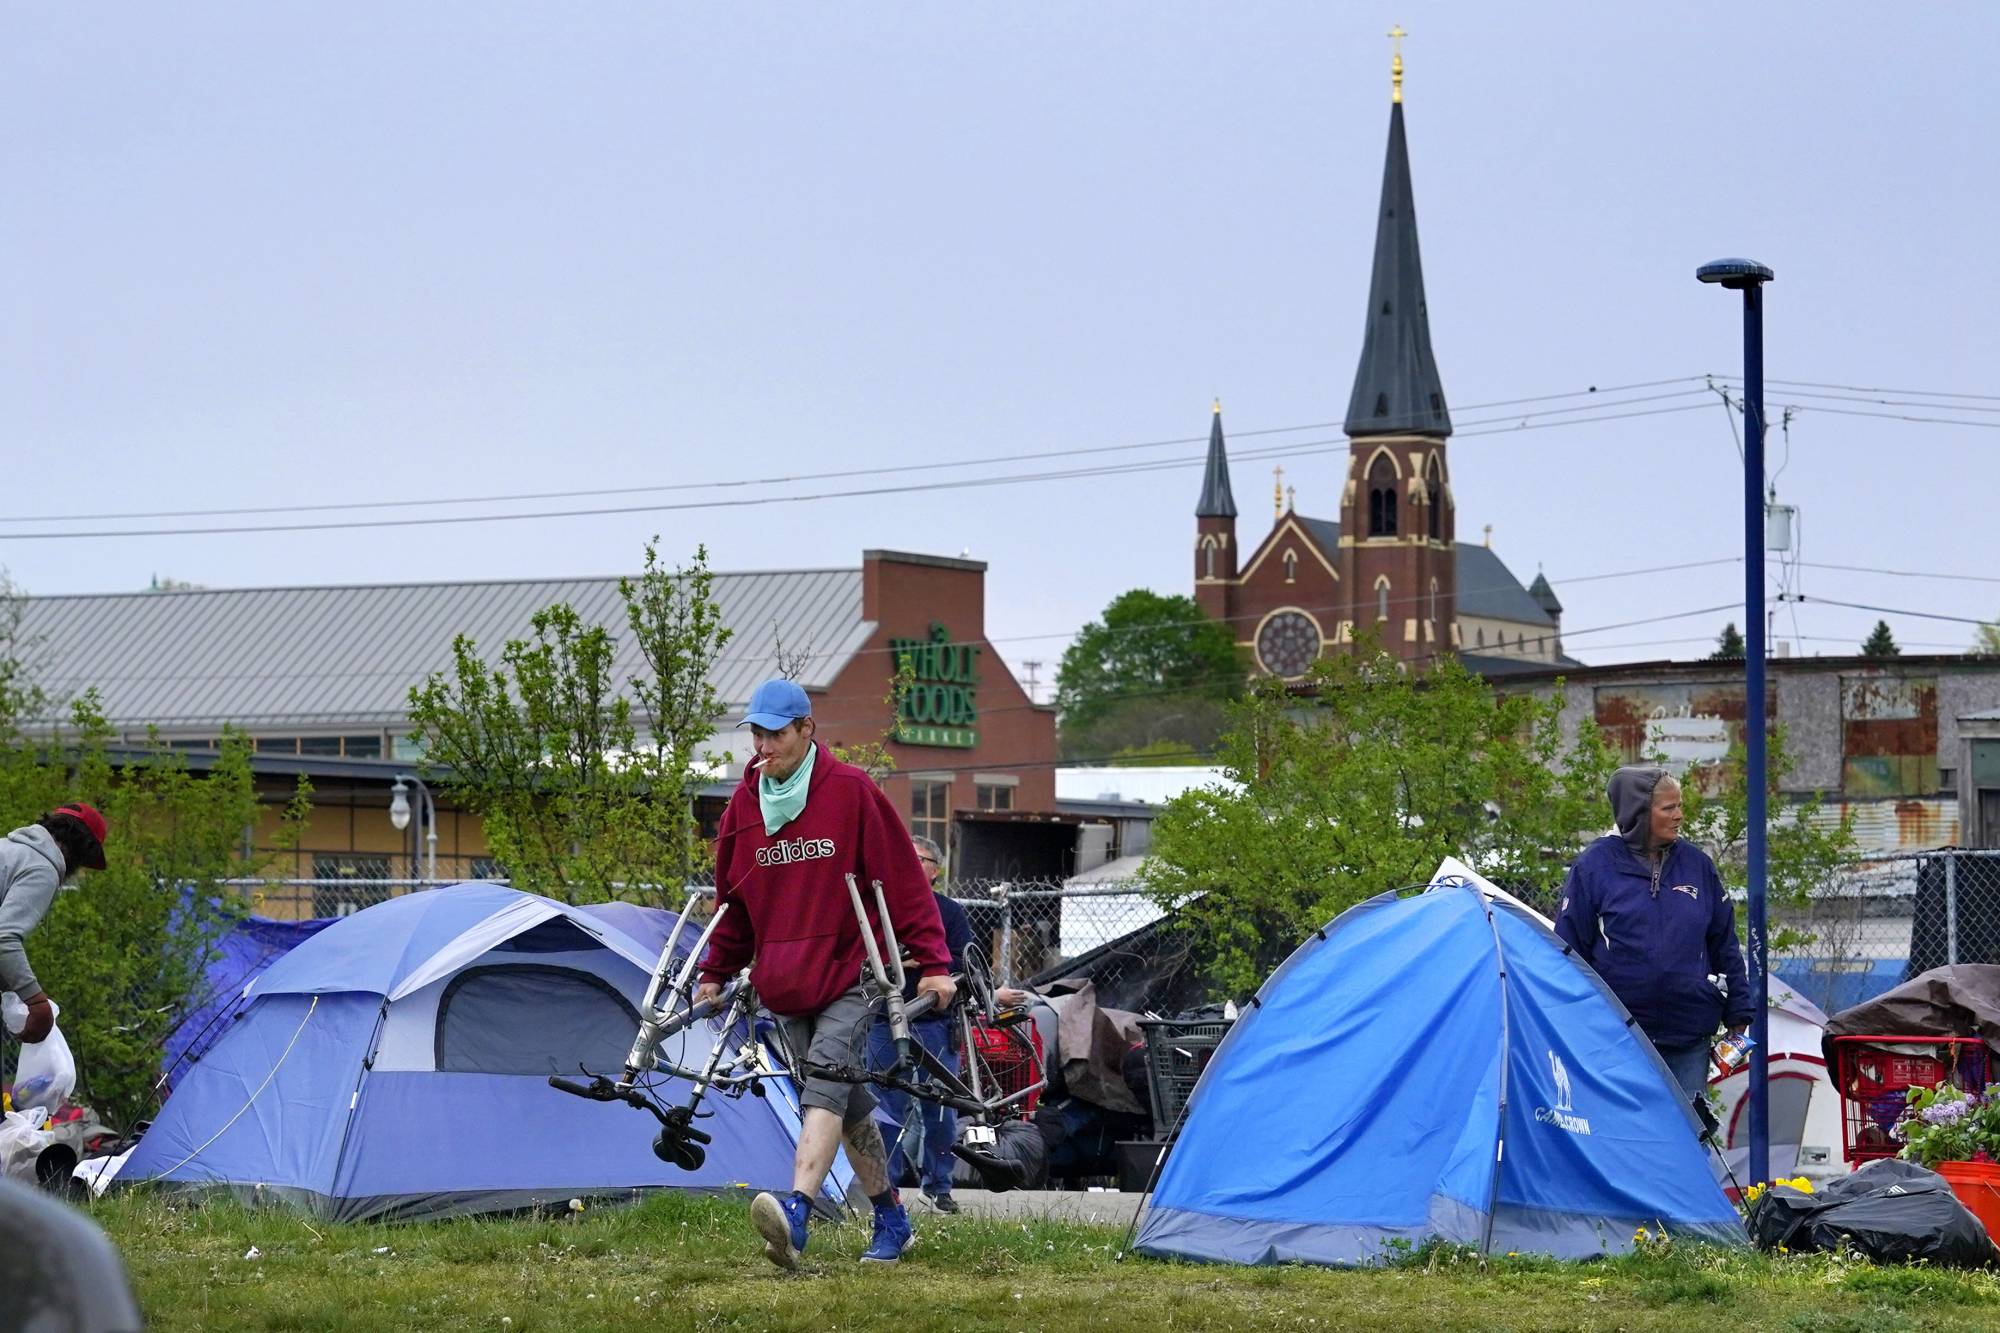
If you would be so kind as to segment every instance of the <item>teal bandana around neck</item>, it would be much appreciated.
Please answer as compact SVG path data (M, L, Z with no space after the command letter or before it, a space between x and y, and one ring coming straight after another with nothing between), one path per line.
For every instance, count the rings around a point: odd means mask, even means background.
M757 789L766 835L772 836L801 813L806 802L809 784L818 746L811 745L805 758L790 777L781 782L775 782L768 776L760 776Z

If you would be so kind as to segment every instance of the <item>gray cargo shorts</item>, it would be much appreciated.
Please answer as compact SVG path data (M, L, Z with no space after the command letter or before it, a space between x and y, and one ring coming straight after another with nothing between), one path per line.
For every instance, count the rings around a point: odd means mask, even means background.
M865 1067L868 1062L868 1031L873 1015L859 985L836 998L816 1014L793 1017L774 1016L795 1063ZM793 1075L802 1107L818 1107L841 1116L844 1127L852 1128L868 1120L876 1101L868 1086L806 1076L795 1069Z

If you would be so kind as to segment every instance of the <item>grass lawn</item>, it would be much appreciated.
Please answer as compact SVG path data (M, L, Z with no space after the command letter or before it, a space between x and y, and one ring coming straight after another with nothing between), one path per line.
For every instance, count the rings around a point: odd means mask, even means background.
M1516 1258L1484 1264L1448 1253L1412 1256L1389 1269L1225 1268L1117 1258L1120 1231L1065 1223L919 1217L919 1244L894 1269L859 1266L866 1227L816 1228L804 1274L784 1275L763 1260L742 1199L660 1196L632 1208L593 1208L579 1215L375 1226L333 1225L218 1203L197 1207L141 1195L110 1198L91 1210L122 1251L153 1329L457 1329L556 1330L753 1329L1056 1330L1635 1329L1738 1326L1834 1331L2000 1328L2000 1278L1800 1256L1773 1258L1677 1246L1579 1266Z

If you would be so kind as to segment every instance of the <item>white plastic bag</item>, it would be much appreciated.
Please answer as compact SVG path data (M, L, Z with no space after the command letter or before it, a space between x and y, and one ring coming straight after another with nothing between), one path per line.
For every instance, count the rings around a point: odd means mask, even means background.
M56 1137L54 1133L42 1128L47 1119L46 1107L36 1106L24 1112L9 1112L0 1117L0 1179L12 1178L33 1183L37 1178L37 1161L41 1153Z
M21 1043L12 1093L15 1107L41 1106L60 1111L67 1103L76 1085L76 1068L72 1052L58 1025L53 1025L46 1039L38 1043ZM9 1030L18 1034L19 1028L11 1022L15 1006L5 1006ZM26 1009L10 991L6 999L14 999L24 1024ZM59 1019L60 1008L51 1001L52 1008Z
M18 1035L25 1026L27 1012L25 1004L14 991L0 992L0 1024L9 1034Z

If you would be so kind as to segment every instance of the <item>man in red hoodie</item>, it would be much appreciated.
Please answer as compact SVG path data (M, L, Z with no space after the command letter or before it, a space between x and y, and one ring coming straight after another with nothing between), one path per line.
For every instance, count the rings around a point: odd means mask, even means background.
M919 994L934 993L941 1010L956 998L945 935L931 891L903 824L879 787L862 770L840 762L817 744L809 699L797 683L777 678L757 687L745 716L757 752L721 819L717 842L717 906L729 905L702 960L697 1002L716 994L727 978L749 963L752 983L764 1007L778 1019L796 1063L865 1066L872 1015L859 983L867 956L845 878L852 873L873 913L872 881L880 881L899 945L918 963ZM782 1198L766 1191L752 1200L751 1217L774 1264L794 1269L807 1241L806 1220L843 1137L858 1181L874 1205L874 1231L863 1262L895 1262L912 1239L909 1219L888 1177L886 1147L871 1114L875 1100L866 1086L796 1075L803 1111L791 1194Z

